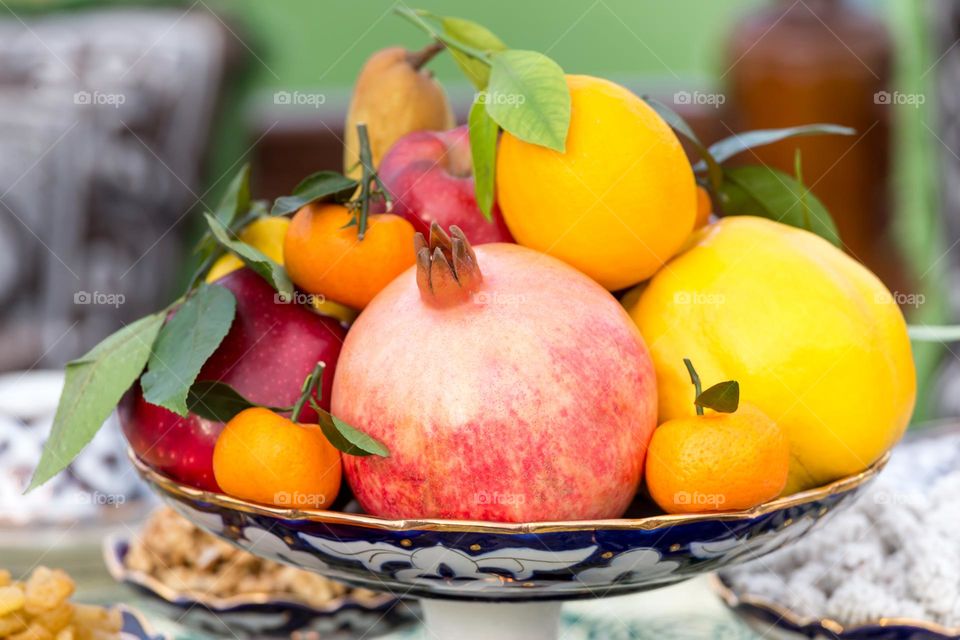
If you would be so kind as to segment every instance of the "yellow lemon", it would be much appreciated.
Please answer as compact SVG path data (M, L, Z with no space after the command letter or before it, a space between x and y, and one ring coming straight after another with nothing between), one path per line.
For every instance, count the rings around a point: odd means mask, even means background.
M631 292L624 303L648 343L657 373L660 421L694 415L689 379L682 358L693 359L703 380L738 380L743 401L756 406L784 429L791 443L791 466L785 494L813 487L865 469L896 443L911 418L916 392L915 372L905 320L888 289L863 266L815 234L761 218L742 216L725 218L695 233L686 249L663 268L641 291Z
M328 300L322 297L311 297L311 304L314 309L320 313L336 319L345 325L350 325L356 318L360 312L334 301Z
M517 243L557 257L582 271L610 290L621 289L652 276L681 246L693 228L697 210L697 194L692 169L678 139L667 124L648 104L623 87L598 77L567 75L571 98L571 120L564 154L523 141L505 132L499 146L496 171L497 198L504 218Z
M283 242L290 220L285 217L261 217L251 222L238 233L238 239L254 247L279 264L283 265ZM235 255L231 253L219 257L211 267L206 277L207 283L212 282L243 266L242 261Z

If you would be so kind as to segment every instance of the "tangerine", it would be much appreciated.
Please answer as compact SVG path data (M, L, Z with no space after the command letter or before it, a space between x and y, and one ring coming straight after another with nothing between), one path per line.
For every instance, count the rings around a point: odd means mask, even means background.
M322 508L333 502L339 492L341 481L341 454L327 439L318 425L296 423L266 408L254 407L240 412L226 424L215 445L213 457L214 474L218 484L225 493L234 497L270 505L295 508Z
M361 240L356 223L351 225L355 215L346 207L338 204L307 204L295 214L287 231L284 242L284 259L287 272L293 282L302 289L359 310L364 308L374 296L398 275L415 263L413 226L402 217L387 213L373 214L368 217L365 233Z

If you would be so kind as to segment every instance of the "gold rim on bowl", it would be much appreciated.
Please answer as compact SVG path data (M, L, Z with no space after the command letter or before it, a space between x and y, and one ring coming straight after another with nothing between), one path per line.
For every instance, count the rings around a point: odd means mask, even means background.
M741 605L767 611L797 627L821 626L835 635L860 632L872 627L886 628L899 626L910 627L949 637L960 637L960 627L946 627L937 623L908 618L894 617L882 617L867 623L846 626L831 618L818 618L797 613L783 605L759 596L737 593L716 573L709 576L712 588L730 609L738 611Z
M803 504L853 490L875 477L886 465L890 457L889 451L863 471L840 479L823 486L772 500L747 510L714 513L663 515L633 518L569 521L552 521L521 523L510 523L464 520L429 519L393 520L369 515L321 510L306 510L272 507L185 485L154 470L138 459L134 452L128 448L128 455L138 472L144 479L172 496L209 503L222 508L263 516L292 520L304 520L327 524L351 525L396 532L415 530L446 532L470 532L504 534L537 534L608 529L652 530L664 527L701 522L732 521L753 519L769 513Z

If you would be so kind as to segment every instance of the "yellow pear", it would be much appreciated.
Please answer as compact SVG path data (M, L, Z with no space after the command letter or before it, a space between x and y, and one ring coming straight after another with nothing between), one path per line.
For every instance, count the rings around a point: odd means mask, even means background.
M444 90L423 66L444 47L435 43L419 51L412 52L400 47L391 47L376 52L367 60L358 77L346 118L344 137L344 174L357 179L362 174L359 162L359 142L356 126L364 122L367 126L374 165L378 165L381 158L399 138L414 131L451 129L456 123Z

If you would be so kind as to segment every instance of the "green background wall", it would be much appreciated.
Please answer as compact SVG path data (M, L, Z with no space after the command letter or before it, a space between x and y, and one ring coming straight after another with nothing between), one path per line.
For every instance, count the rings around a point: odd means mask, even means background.
M427 9L439 14L466 17L488 26L511 46L547 52L568 71L619 77L643 75L674 81L683 76L723 73L723 40L740 11L763 4L765 0L486 0L482 2L461 0L424 0L408 3L411 7ZM394 2L387 0L207 0L211 6L242 21L261 50L257 51L264 64L254 64L255 85L264 88L348 87L365 58L374 50L391 43L417 47L426 42L425 35L391 11ZM461 82L461 76L446 58L432 66L441 80Z

